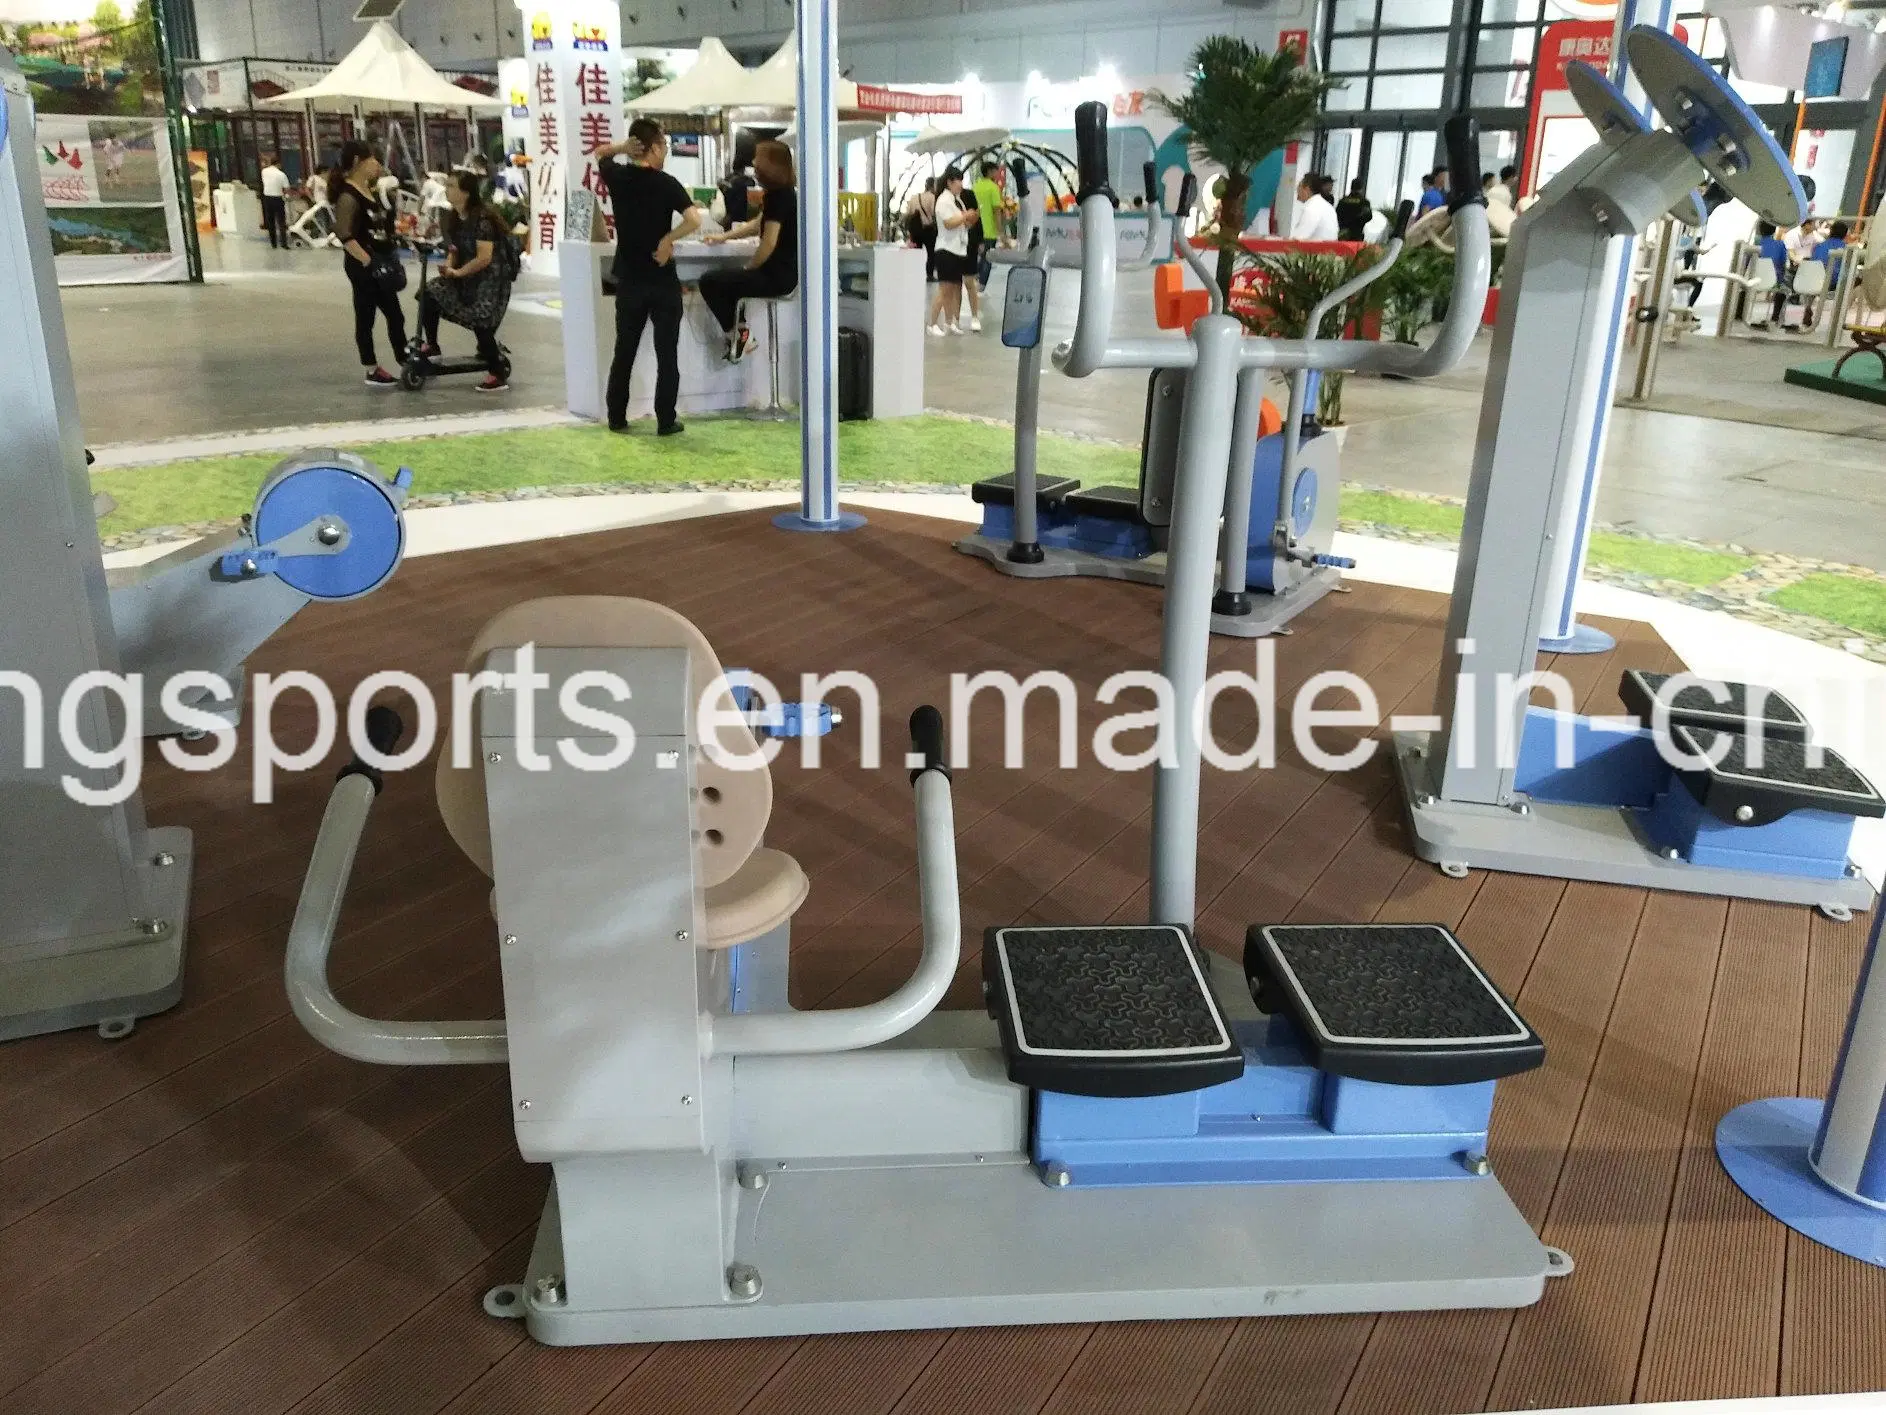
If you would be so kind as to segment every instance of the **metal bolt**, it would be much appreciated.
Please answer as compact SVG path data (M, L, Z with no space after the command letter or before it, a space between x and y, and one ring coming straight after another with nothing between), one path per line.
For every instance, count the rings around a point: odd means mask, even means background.
M488 753L486 760L490 764L499 764L503 759L501 753L494 751Z
M522 1099L517 1102L517 1107L520 1112L528 1112L531 1108L531 1101L527 1099Z
M75 549L75 542L71 541L67 541L64 546L68 549Z
M153 858L153 866L160 868L168 868L176 865L176 857L169 852L161 852Z
M675 935L675 940L679 943L687 944L690 940L690 933L686 930L678 930Z
M1068 1187L1071 1183L1072 1177L1070 1172L1063 1164L1051 1164L1044 1173L1044 1181L1051 1187Z
M170 926L168 921L160 919L138 919L133 921L135 929L146 936L154 938L160 937L169 931Z
M1753 820L1755 813L1754 808L1748 804L1744 804L1735 809L1735 819L1739 822L1747 822Z
M742 1187L756 1192L765 1189L768 1183L768 1176L763 1170L744 1168L739 1172L739 1182Z
M502 939L502 945L508 947L515 946L518 942L518 936L514 934L507 934Z
M760 1296L762 1289L762 1280L758 1269L746 1264L736 1263L729 1267L726 1274L727 1286L733 1296L744 1299L753 1299Z
M241 572L246 576L253 576L257 574L259 569L258 562L252 558L245 558L240 564Z
M330 523L323 523L318 529L316 534L318 542L325 546L333 546L339 543L344 535L341 528Z
M1667 848L1663 851L1663 855L1666 860L1673 861L1678 861L1682 858L1680 848L1672 846Z
M976 1154L974 1157L975 1162L979 1164L986 1162L986 1156L982 1154Z
M1422 793L1416 796L1416 803L1417 807L1425 809L1434 805L1435 801L1435 797L1429 793Z
M1484 1177L1492 1173L1492 1165L1487 1155L1479 1152L1466 1152L1461 1157L1461 1163L1468 1172L1480 1177Z
M689 1094L683 1094L680 1099L682 1107L691 1107L693 1104L693 1097Z
M1530 806L1528 802L1522 801L1517 801L1512 804L1512 809L1514 813L1522 817L1526 817L1530 815Z
M564 1285L562 1275L558 1274L547 1274L536 1281L534 1288L536 1300L541 1305L561 1305L565 1299Z

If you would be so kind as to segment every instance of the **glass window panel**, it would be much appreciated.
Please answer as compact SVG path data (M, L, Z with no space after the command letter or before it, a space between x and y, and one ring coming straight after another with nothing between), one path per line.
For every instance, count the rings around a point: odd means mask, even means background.
M1345 87L1331 90L1325 99L1325 110L1331 112L1361 111L1368 107L1368 80L1360 75L1346 79Z
M1395 206L1399 199L1400 168L1402 153L1402 134L1378 131L1371 136L1369 150L1369 167L1366 190L1372 204L1378 208Z
M1483 25L1517 21L1535 21L1539 16L1542 0L1485 0L1480 18Z
M1383 7L1381 26L1382 30L1423 28L1448 28L1452 21L1453 0L1389 0Z
M1731 76L1731 88L1751 105L1788 103L1791 99L1790 92L1784 88L1745 80Z
M1445 33L1412 35L1382 35L1377 44L1375 67L1377 71L1404 69L1429 69L1444 68L1448 61L1448 37Z
M1470 104L1476 108L1524 107L1528 101L1530 73L1524 69L1482 71L1477 71L1472 81Z
M1703 22L1702 39L1700 52L1705 58L1718 59L1726 56L1726 28L1719 19L1710 19Z
M1332 24L1332 33L1371 33L1375 28L1376 0L1335 0Z
M1353 38L1336 38L1331 41L1328 67L1331 72L1364 72L1370 68L1372 39L1366 37Z
M1476 62L1478 67L1486 68L1516 64L1531 65L1536 45L1536 31L1530 27L1482 30L1478 36Z
M1439 107L1443 98L1444 75L1438 72L1429 74L1403 74L1380 76L1375 79L1370 107L1374 109L1430 109Z

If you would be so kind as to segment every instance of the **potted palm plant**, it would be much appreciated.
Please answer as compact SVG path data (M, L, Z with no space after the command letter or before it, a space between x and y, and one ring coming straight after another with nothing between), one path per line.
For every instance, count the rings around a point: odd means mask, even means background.
M1303 251L1268 252L1242 257L1242 262L1256 274L1256 308L1243 320L1253 333L1270 339L1337 338L1376 305L1378 286L1372 286L1325 314L1319 329L1309 329L1311 313L1326 297L1381 259L1382 248L1370 245L1350 257ZM1316 417L1326 427L1341 425L1344 374L1325 371L1317 384Z
M1190 69L1191 89L1180 96L1154 91L1148 100L1185 127L1194 157L1221 166L1226 174L1219 199L1217 283L1228 300L1254 171L1274 152L1311 128L1326 93L1342 84L1305 68L1294 45L1269 52L1235 36L1221 35L1205 39L1194 52Z

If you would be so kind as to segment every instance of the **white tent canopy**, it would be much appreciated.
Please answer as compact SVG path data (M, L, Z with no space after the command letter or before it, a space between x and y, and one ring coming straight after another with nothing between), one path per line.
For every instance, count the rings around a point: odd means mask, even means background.
M910 155L955 154L997 146L1011 138L1012 134L1007 128L985 127L953 131L946 131L929 124L907 146L905 150Z
M883 121L863 120L844 120L837 125L838 140L841 144L870 138L881 133L885 127ZM797 124L787 128L781 135L782 141L796 148L798 139Z
M629 101L625 106L629 112L686 113L714 111L751 102L745 95L752 88L752 75L732 56L719 39L710 37L702 40L694 65L672 82Z
M795 109L797 104L798 63L797 36L790 34L779 49L760 66L750 72L749 95L738 100L738 105L779 109ZM840 110L856 109L858 105L858 87L855 82L841 78L837 84L836 105Z
M323 78L310 86L264 100L275 105L337 99L437 107L495 109L505 107L505 99L465 89L444 79L385 21L377 21L358 45Z

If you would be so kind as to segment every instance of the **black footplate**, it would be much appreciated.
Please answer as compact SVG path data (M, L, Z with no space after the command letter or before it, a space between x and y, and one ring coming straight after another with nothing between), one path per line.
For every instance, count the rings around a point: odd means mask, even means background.
M1108 520L1137 521L1141 518L1140 491L1135 487L1104 485L1067 494L1062 503L1064 509L1075 514L1092 516Z
M1759 765L1750 762L1754 742L1745 735L1672 726L1671 741L1677 751L1700 760L1697 766L1679 766L1675 772L1698 802L1717 819L1739 826L1768 825L1798 810L1809 809L1856 817L1886 817L1886 802L1867 779L1830 748L1813 748L1799 741L1762 739ZM1720 751L1720 760L1707 764Z
M1807 741L1810 736L1809 723L1790 700L1772 690L1740 683L1698 681L1682 688L1669 698L1670 725L1744 734L1754 729L1748 712L1752 696L1758 711L1755 719L1765 740ZM1653 721L1654 701L1659 690L1676 675L1629 670L1624 673L1619 690L1625 709L1649 727Z
M1238 1079L1244 1068L1243 1054L1209 986L1205 965L1187 931L1175 926L1095 926L990 928L985 937L984 980L991 1011L999 1023L1010 1079L1024 1086L1076 1095L1119 1098L1178 1094Z
M1252 925L1247 934L1245 970L1261 1006L1281 1011L1297 1025L1312 1065L1332 1075L1400 1085L1451 1085L1489 1081L1538 1067L1546 1056L1543 1042L1492 984L1453 934L1441 925Z
M972 501L976 504L1011 506L1015 503L1015 478L1013 472L975 482L971 489ZM1078 489L1081 484L1076 479L1053 477L1036 477L1036 502L1052 504Z

